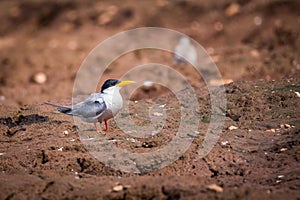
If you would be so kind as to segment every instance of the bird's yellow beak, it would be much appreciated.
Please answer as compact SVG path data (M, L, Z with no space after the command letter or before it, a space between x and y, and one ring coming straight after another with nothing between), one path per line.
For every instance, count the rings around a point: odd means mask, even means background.
M123 87L123 86L131 84L136 83L135 81L125 80L126 81L122 81L115 86L119 86L117 87Z

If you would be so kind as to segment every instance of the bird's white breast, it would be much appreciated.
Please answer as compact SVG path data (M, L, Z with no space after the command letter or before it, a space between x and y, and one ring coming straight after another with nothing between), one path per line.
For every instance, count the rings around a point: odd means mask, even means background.
M116 87L112 87L107 89L106 90L103 96L104 100L106 104L107 108L108 109L112 111L113 115L115 115L119 112L123 105L123 102L122 97L119 91L121 89Z

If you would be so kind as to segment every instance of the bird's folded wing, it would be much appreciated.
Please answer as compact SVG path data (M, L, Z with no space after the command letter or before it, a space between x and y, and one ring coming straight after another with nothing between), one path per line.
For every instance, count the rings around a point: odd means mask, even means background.
M99 115L105 111L107 107L103 99L104 98L100 96L102 95L96 94L92 94L84 101L77 104L72 107L72 114L78 116L86 118L95 117Z

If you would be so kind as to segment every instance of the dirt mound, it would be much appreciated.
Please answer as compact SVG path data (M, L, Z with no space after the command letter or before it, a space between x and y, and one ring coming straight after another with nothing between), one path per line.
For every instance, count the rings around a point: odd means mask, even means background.
M227 103L225 124L217 144L207 156L202 159L198 154L198 149L202 144L209 120L210 110L209 96L205 90L200 88L196 90L199 97L201 115L198 135L193 141L188 150L175 162L161 169L140 175L127 173L113 169L101 163L90 154L78 136L78 129L73 125L72 118L67 118L63 115L53 112L53 108L42 105L33 106L25 109L9 110L5 107L1 106L1 113L8 113L1 120L1 181L1 198L54 198L58 197L63 198L95 198L100 196L107 199L118 198L140 199L163 198L177 199L182 198L210 198L237 199L246 197L251 198L287 198L291 199L299 195L299 166L298 162L300 119L298 109L300 105L300 100L293 91L300 91L300 79L289 79L281 81L240 82L230 84L226 86ZM168 113L167 122L159 133L149 138L139 138L130 136L119 129L115 123L111 122L111 129L106 135L117 147L139 153L153 151L161 148L174 137L180 115L178 111L178 103L175 96L168 96L155 99L151 102L165 105L164 109L176 108ZM140 113L139 116L144 116L139 104L151 106L149 101L142 100L131 105L131 113ZM135 123L145 123L142 118L135 117ZM211 189L211 184L216 184L220 187L222 192L215 188ZM228 130L231 125L237 129ZM125 118L129 116L119 114ZM147 109L143 110L148 113Z

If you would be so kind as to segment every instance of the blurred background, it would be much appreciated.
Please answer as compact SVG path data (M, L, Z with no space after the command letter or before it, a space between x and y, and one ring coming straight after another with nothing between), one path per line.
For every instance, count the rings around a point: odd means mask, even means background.
M232 1L226 0L210 1L188 0L164 0L142 1L128 0L124 1L68 0L53 0L49 1L35 0L1 0L0 5L0 104L10 106L19 106L50 101L57 101L71 97L76 74L81 64L93 48L97 46L100 42L119 32L139 27L165 27L181 32L189 36L203 46L216 64L220 71L225 83L247 80L253 81L262 79L269 80L277 80L290 77L299 77L300 67L300 42L299 38L300 20L300 1L294 0L240 0ZM129 69L141 64L155 62L172 65L171 56L163 52L151 50L133 52L123 56L111 64L104 74L99 83L108 78L120 78ZM173 67L185 75L191 84L196 87L204 85L195 74L191 68L183 65L173 65ZM149 98L154 93L158 95L163 94L169 90L162 87L154 87L153 91L148 88L135 93L136 99Z

